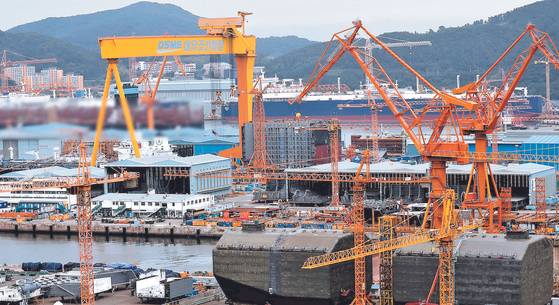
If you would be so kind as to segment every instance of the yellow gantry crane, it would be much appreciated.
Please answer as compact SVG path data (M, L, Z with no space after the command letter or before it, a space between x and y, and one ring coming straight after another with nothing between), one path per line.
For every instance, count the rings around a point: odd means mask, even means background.
M99 39L101 58L107 60L108 64L100 109L97 122L95 140L91 160L92 166L96 164L98 150L106 114L107 101L113 76L118 90L120 103L135 155L140 157L140 151L135 134L133 121L125 95L117 64L119 59L124 58L205 55L218 55L233 54L236 58L238 94L238 117L239 131L241 131L244 124L252 120L252 102L251 91L253 84L253 71L256 48L256 37L251 35L245 35L244 29L245 17L250 13L240 12L238 17L220 18L200 18L198 24L201 29L206 31L206 35L173 35L130 37L105 37ZM221 153L224 157L242 158L242 139L240 139L239 145ZM238 133L242 138L242 132Z
M442 199L442 223L440 229L425 229L416 233L398 237L386 238L374 243L363 242L349 249L325 254L308 258L303 265L302 269L312 269L350 261L356 261L356 270L358 262L369 256L386 253L392 254L394 250L431 241L437 241L439 245L439 266L438 270L439 286L439 299L440 305L454 305L454 275L453 240L461 234L479 227L479 224L463 225L458 218L458 214L455 208L455 191L449 188ZM355 278L355 298L352 304L359 305L371 304L363 292L366 284L364 278ZM381 291L381 305L393 304L393 299L392 291ZM393 223L393 221L381 221L381 230L384 229L381 235L387 236L386 232L391 231L390 225L384 227L383 223ZM391 287L391 274L384 280L389 282L383 287Z

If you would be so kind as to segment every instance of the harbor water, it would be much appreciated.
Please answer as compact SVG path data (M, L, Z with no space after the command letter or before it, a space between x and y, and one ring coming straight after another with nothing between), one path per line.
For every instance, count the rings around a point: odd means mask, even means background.
M175 271L212 271L212 249L217 241L213 240L179 239L174 240L154 238L132 238L112 237L107 240L103 237L94 237L93 252L95 263L132 263L143 269L151 268L166 269L171 269ZM0 234L0 265L19 265L23 262L58 262L62 263L79 261L79 248L76 236L55 236L24 234L14 235Z

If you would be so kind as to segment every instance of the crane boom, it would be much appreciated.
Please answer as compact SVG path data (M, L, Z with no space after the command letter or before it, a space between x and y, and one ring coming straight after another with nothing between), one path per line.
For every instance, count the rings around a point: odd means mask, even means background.
M406 47L413 48L411 47L428 46L432 46L432 45L431 41L408 41L404 42L386 43L383 44L391 48ZM374 49L380 49L383 47L375 43L370 46L370 47Z
M463 163L467 161L468 146L465 142L459 125L454 113L455 107L462 107L468 110L475 110L479 105L474 101L464 101L438 89L429 82L387 46L364 27L361 21L354 21L353 27L334 34L315 67L310 79L304 89L291 103L300 102L345 53L351 55L361 68L413 143L423 158L432 162L430 173L432 180L432 188L430 194L430 202L435 202L443 196L446 189L446 161L454 161ZM398 64L406 69L428 88L435 92L434 96L423 109L419 112L412 107L399 91L398 87L375 57L363 59L362 56L369 56L361 51L359 47L354 45L355 38L359 32L363 32L395 60ZM435 227L439 227L441 214L438 207L433 206L433 221L431 225ZM442 108L442 114L437 120L431 121L426 119L426 112L441 111ZM438 151L455 151L457 155L453 157L433 156ZM435 132L427 139L423 127L432 123L436 125L432 127ZM338 46L332 56L325 56L336 41ZM386 87L381 84L381 79L392 88L392 92L388 92ZM381 72L373 75L372 71L375 68ZM443 130L447 131L442 138Z
M434 240L440 231L436 230L428 230L417 233L394 238L369 244L359 246L345 250L325 254L308 258L304 263L302 269L312 269L327 266L344 262L351 261L357 258L361 258L405 247L423 243Z

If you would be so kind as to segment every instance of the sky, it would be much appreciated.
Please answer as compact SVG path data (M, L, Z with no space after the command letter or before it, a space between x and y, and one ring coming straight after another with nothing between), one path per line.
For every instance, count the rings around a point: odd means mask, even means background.
M163 1L151 0L155 2L175 4L196 15L210 17L234 16L238 10L253 12L255 14L249 17L247 32L261 37L274 36L295 35L315 40L328 40L332 32L351 26L351 20L362 19L367 28L376 34L401 30L422 32L442 26L458 26L495 15L537 1L533 0L339 0L178 0L169 0ZM6 30L17 25L50 17L59 17L90 13L102 10L113 9L137 2L137 0L2 0L2 6L0 12L0 30Z

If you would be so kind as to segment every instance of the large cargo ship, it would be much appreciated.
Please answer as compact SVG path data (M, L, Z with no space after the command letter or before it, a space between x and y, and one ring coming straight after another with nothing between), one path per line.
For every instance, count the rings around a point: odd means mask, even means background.
M304 98L302 103L289 104L289 100L295 98L303 88L302 83L289 80L280 80L273 77L265 82L271 84L263 95L266 117L275 119L292 118L296 116L327 119L335 117L341 120L370 120L370 111L362 105L367 105L369 96L374 99L378 109L378 117L381 122L393 121L394 117L389 108L375 90L360 89L356 90L348 90L347 86L336 85L319 88L319 91L312 92ZM518 87L505 112L508 116L534 116L540 114L545 100L541 95L528 95L527 89ZM411 88L397 88L403 98L411 104L414 109L421 109L433 98L433 93L424 90L420 92ZM238 113L238 104L236 99L230 99L221 106L221 117L226 120L236 120ZM389 94L395 91L392 89L386 88Z

